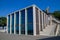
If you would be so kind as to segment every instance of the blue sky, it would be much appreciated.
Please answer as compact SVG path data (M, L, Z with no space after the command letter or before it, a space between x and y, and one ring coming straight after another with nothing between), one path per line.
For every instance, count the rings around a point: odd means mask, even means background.
M41 10L45 10L49 5L50 11L50 12L54 12L56 10L60 10L60 0L0 0L0 16L6 16L11 13L17 10L21 9L30 5L34 4L40 8Z

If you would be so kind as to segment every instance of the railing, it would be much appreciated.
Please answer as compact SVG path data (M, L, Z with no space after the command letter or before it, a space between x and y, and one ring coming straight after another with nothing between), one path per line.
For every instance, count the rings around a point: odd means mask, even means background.
M52 17L52 20L54 20L59 23L60 23L60 20L56 19L58 18Z
M54 35L56 35L57 36L59 32L59 27L60 29L59 24L60 26L60 20L56 18L53 16L52 15L52 20L56 21L57 23L56 27L54 31Z

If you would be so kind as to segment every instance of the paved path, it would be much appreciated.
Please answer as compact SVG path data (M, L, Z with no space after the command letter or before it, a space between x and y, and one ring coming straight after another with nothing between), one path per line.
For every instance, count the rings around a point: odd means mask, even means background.
M12 34L2 33L0 33L0 40L37 40L41 39L50 38L49 36L42 36L40 35L41 36L37 36L27 35L22 35L14 34L16 35Z

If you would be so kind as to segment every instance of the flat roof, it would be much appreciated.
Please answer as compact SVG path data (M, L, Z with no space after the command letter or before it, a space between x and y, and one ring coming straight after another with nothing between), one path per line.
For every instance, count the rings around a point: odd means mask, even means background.
M26 9L30 7L34 7L34 6L44 13L46 12L44 12L38 7L34 4L26 7L13 12L12 12L9 14L7 15L10 15L16 12Z

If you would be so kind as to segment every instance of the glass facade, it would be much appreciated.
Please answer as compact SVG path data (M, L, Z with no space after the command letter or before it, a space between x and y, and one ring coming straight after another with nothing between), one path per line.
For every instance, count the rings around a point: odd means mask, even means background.
M31 8L27 8L27 29L26 27L27 31L28 36L29 35L33 35L33 7L29 7ZM21 34L25 34L25 9L20 11L21 13L21 24L20 26L21 30L20 28ZM19 34L19 12L15 12L16 16L15 25L16 30L15 28L16 34ZM14 14L11 14L12 18L11 28L11 32L14 33ZM10 33L10 14L8 17L8 33Z
M12 14L12 33L14 33L14 14Z
M31 7L27 9L27 32L29 35L33 35L33 7Z
M8 15L8 33L10 33L10 15Z
M19 34L19 12L16 12L16 33Z
M21 34L25 34L25 10L22 10L21 13Z

